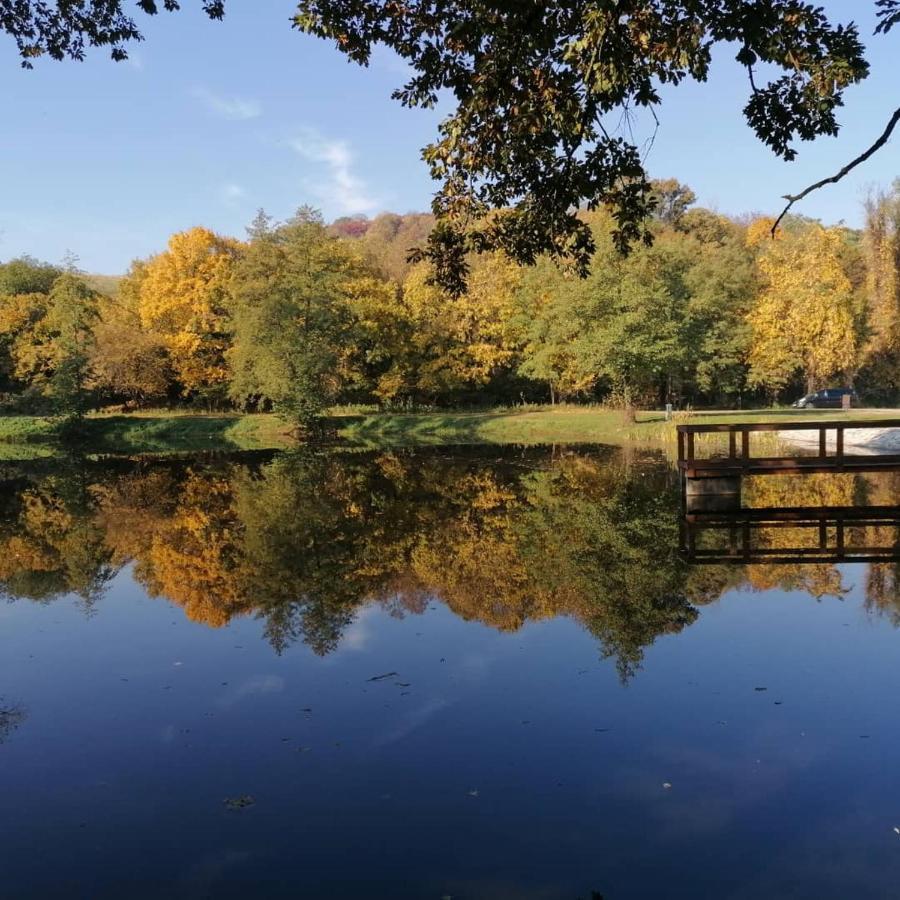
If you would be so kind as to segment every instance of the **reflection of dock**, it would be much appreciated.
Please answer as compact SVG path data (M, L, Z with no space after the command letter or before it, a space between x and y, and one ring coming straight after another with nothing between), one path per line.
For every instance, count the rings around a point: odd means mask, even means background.
M693 563L807 563L880 562L900 560L900 506L860 506L856 507L782 507L691 512L684 514L681 525L681 551ZM792 529L789 546L767 546L759 539L765 530ZM874 529L892 528L891 541L878 545L870 543L870 530ZM725 537L724 546L702 546L702 538L711 535Z
M849 454L845 452L845 430L850 429L873 428L900 428L900 419L826 421L811 420L774 423L714 424L694 424L678 425L678 466L687 478L739 476L743 474L861 471L873 471L900 467L900 454ZM818 431L818 454L809 456L792 455L772 457L755 457L751 455L750 438L752 433L781 431ZM696 438L697 434L725 434L728 438L728 452L726 456L696 457ZM828 453L828 433L835 431L835 451Z

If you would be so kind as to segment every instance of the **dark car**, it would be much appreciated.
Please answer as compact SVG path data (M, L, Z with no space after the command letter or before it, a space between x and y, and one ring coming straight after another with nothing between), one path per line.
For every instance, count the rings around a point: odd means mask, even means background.
M849 395L849 404L854 407L859 405L859 397L852 388L829 388L805 395L793 403L793 407L802 409L809 408L842 408L844 403L844 397Z

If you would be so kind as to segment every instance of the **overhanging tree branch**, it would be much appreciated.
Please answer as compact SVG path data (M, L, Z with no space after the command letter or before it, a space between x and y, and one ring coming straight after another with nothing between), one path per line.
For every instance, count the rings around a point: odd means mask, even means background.
M772 226L770 233L774 236L782 220L795 204L813 192L828 184L834 184L842 179L855 168L866 161L883 146L887 143L895 127L900 119L900 107L893 113L884 131L874 143L861 154L843 167L835 174L810 185L796 195L787 194L782 197L788 202Z

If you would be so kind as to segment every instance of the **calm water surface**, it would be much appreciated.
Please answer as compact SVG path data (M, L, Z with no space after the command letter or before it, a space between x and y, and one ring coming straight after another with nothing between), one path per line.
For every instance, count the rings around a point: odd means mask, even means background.
M678 554L678 487L661 456L600 449L295 455L218 460L4 464L0 475L0 898L561 898L864 898L896 897L900 882L899 785L900 585L896 565L688 566ZM751 503L789 505L898 502L895 475L759 479L747 488ZM786 528L766 540L791 540Z

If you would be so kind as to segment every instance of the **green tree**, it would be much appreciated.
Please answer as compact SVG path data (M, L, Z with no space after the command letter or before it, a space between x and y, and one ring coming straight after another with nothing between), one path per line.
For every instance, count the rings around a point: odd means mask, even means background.
M146 273L146 263L136 260L129 272L120 282L114 296L100 298L99 315L94 331L94 344L91 356L92 386L108 397L123 398L134 403L163 398L174 392L176 381L169 350L164 336L145 326L141 318L141 289Z
M97 320L98 295L93 291L75 274L65 273L56 280L50 293L47 314L43 322L52 367L47 383L47 392L54 404L57 413L69 419L79 419L86 411L90 397L88 388L91 354L94 342L93 328Z
M272 227L258 220L253 237L234 272L231 291L231 317L234 345L228 355L232 375L229 392L236 401L254 406L266 402L298 424L307 428L315 422L326 405L337 397L342 381L340 348L350 333L353 320L348 301L352 282L366 274L360 260L343 243L329 235L319 214L305 207L285 224Z
M0 265L0 295L41 294L48 294L54 282L63 272L60 268L51 264L39 261L29 256L23 256Z

